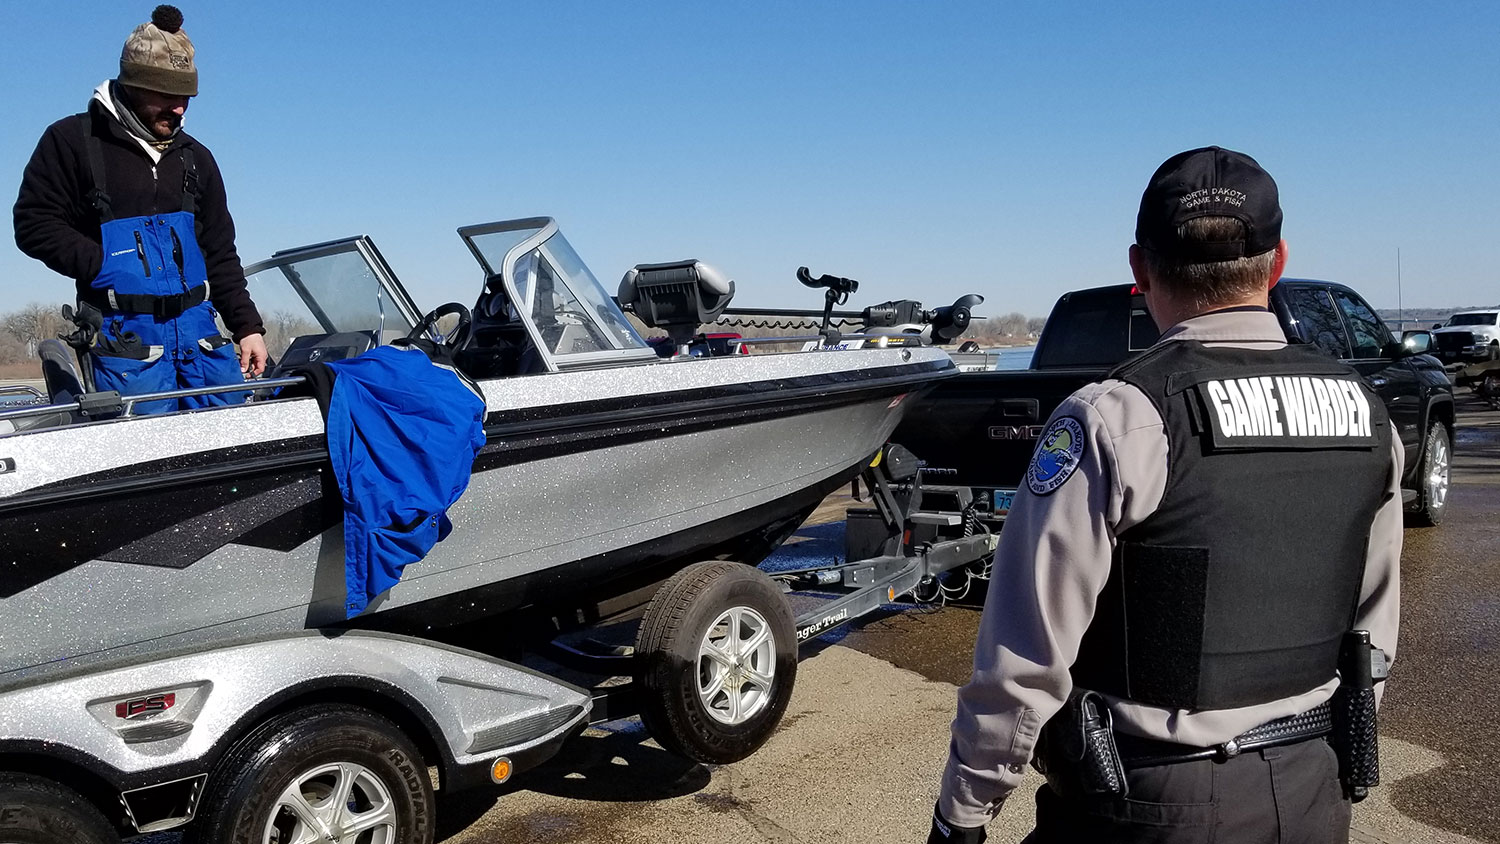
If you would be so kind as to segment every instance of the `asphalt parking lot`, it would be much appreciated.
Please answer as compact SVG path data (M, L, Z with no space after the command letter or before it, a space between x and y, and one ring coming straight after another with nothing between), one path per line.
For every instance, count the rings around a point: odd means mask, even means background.
M854 842L923 840L946 747L956 685L966 679L979 613L959 605L932 612L909 609L878 612L806 649L791 706L780 731L757 753L739 764L711 767L682 762L656 747L633 720L591 730L546 766L521 776L508 791L460 794L439 803L439 840L455 844L490 842ZM1356 810L1354 841L1398 844L1500 843L1500 815L1491 772L1500 753L1500 707L1494 677L1500 645L1500 415L1464 394L1461 400L1449 521L1439 528L1406 531L1402 644L1382 715L1383 784ZM992 841L1019 841L1029 829L1033 813L1029 787L1017 793L990 829ZM831 542L837 527L805 527L800 542ZM842 505L834 499L827 508L835 520Z

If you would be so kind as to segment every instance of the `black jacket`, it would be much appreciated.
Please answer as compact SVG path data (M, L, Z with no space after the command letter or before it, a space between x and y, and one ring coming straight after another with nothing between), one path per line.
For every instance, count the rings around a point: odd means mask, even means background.
M206 262L211 301L236 340L264 331L262 320L247 291L242 265L235 247L235 232L220 171L210 151L183 131L155 167L136 139L95 99L89 103L93 132L101 141L109 199L116 219L183 210L184 179L182 149L192 145L199 186L195 215L197 240ZM74 279L79 292L85 291L102 266L100 218L87 197L93 186L79 119L75 114L48 126L25 169L14 211L15 240L21 251L59 273Z

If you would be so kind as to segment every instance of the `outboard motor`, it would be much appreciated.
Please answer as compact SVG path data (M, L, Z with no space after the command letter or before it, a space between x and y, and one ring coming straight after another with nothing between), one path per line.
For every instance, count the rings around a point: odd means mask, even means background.
M664 329L680 355L689 355L692 343L701 325L716 321L731 301L735 284L717 269L697 259L674 262L638 265L626 273L620 285L617 298L621 306L628 306L648 327Z

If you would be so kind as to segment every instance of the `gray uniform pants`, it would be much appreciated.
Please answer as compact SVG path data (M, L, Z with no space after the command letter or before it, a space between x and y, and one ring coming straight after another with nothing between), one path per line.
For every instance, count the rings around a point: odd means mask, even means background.
M1336 757L1327 742L1318 738L1292 745L1249 752L1223 762L1204 760L1139 769L1128 772L1130 795L1125 799L1064 799L1046 785L1037 792L1037 828L1026 840L1027 844L1060 844L1076 842L1116 842L1127 844L1347 844L1351 810L1338 779Z

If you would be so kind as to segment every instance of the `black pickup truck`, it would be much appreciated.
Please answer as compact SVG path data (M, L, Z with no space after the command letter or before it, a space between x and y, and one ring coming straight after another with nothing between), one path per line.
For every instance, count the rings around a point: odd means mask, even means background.
M1159 333L1146 311L1143 297L1128 283L1073 292L1061 296L1044 326L1029 369L1012 371L970 371L942 382L919 407L911 409L891 439L913 451L928 467L930 483L970 487L983 516L990 521L1002 520L1025 473L1036 441L1051 413L1068 395L1155 342ZM1406 468L1402 483L1409 525L1431 526L1441 522L1448 493L1454 410L1452 385L1441 364L1427 353L1433 346L1430 332L1410 330L1399 341L1371 307L1354 291L1339 283L1285 278L1272 289L1271 304L1290 342L1314 344L1357 369L1384 402L1405 446Z

